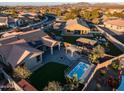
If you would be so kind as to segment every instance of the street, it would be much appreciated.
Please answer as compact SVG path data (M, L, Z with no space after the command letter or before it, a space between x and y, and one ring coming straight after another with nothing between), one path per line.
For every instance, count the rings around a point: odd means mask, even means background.
M99 27L105 31L118 40L123 43L124 43L124 36L123 36L120 34L118 32L118 35L116 31L116 33L113 31L107 28L99 26Z

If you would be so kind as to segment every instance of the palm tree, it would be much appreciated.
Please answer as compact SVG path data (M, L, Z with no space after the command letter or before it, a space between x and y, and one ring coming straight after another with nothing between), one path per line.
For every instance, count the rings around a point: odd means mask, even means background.
M72 79L71 80L68 76L67 78L66 76L67 84L64 85L64 90L67 90L65 91L69 90L73 90L78 88L79 87L79 83L77 74L74 74Z
M49 82L48 84L49 85L45 87L44 90L49 91L62 91L62 86L60 86L60 83L56 81L51 81L53 82Z

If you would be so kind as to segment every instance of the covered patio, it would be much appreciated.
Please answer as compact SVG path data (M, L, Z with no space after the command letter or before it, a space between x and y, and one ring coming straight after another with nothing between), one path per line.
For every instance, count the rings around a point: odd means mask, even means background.
M77 52L81 53L82 51L82 49L74 45L70 45L72 46L65 47L66 51L66 54L68 54L70 50L71 54L71 57L73 57L75 52Z
M48 36L44 36L46 37L42 37L42 41L44 46L46 46L50 48L50 51L53 56L54 53L54 47L58 46L58 50L60 50L60 46L61 42L54 40L50 37Z
M91 48L96 45L97 41L91 39L85 38L78 38L76 41L78 45L84 46L88 48Z

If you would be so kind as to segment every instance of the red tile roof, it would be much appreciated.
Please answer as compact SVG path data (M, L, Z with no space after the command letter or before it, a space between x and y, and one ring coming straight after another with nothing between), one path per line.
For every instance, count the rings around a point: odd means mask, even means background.
M25 80L23 78L22 80L18 82L18 85L25 91L37 91L37 89L35 88Z

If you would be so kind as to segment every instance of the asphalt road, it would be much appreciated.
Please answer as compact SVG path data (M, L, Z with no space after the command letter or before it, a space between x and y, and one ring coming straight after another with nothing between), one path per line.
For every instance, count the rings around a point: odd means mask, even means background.
M102 27L98 26L112 36L121 42L124 43L124 36L121 34L116 32L104 27Z
M45 26L50 24L55 20L55 16L47 15L45 15L45 19L40 22L36 23L26 27L22 28L21 29L25 30L29 28L37 29L42 27L40 26L44 26L45 24Z
M22 27L18 28L24 31L26 31L32 28L33 29L37 29L42 27L40 26L44 26L45 24L45 26L50 24L57 18L55 16L51 15L45 15L45 19L40 22L30 25L31 26ZM1 32L0 35L3 35L1 34L6 33L4 32ZM11 32L13 30L11 30L7 31L7 32Z

